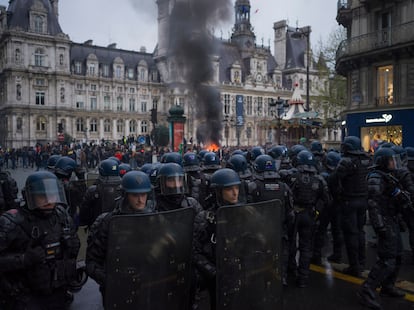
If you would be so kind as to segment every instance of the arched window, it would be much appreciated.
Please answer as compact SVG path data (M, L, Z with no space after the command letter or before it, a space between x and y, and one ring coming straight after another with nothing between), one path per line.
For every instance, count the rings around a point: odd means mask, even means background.
M141 133L147 133L148 131L148 125L147 120L146 122L145 120L141 122Z
M105 119L104 122L104 132L107 133L111 132L111 121L109 119Z
M140 79L141 81L145 81L146 79L146 69L142 68L140 70Z
M122 133L124 130L124 124L123 120L117 120L117 131L118 133Z
M36 127L37 131L46 131L46 118L42 116L38 117L36 124Z
M15 52L15 63L18 64L21 62L21 53L20 49L16 49Z
M65 88L63 87L61 87L60 92L60 101L63 102L65 101Z
M116 73L115 71L116 75L116 78L120 79L121 77L122 79L122 67L119 65L117 65L116 68Z
M135 120L131 120L129 125L129 129L130 133L136 133L137 126L137 122Z
M60 54L59 57L59 64L61 67L64 63L64 58L63 54Z
M35 56L35 66L44 66L44 53L43 49L39 48L38 47L35 51L34 58Z
M83 132L84 130L84 120L82 118L78 118L76 121L76 131L79 132Z
M97 132L97 119L92 119L90 122L90 132Z
M287 81L287 89L292 89L293 83L292 84L292 79L289 78Z
M21 100L21 84L17 84L16 87L16 98L17 100Z
M16 129L17 131L21 131L22 129L22 119L20 116L18 119L17 117L16 124Z
M43 18L44 17L37 15L34 20L34 31L37 33L43 33L44 31L44 23Z

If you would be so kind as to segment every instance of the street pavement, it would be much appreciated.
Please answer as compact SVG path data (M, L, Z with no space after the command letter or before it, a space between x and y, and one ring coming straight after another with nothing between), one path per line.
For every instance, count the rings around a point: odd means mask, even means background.
M360 306L356 296L356 292L364 279L362 278L357 278L343 274L341 270L347 266L346 264L329 264L325 260L321 266L311 265L311 273L310 284L308 288L301 289L295 287L293 278L289 278L290 285L283 291L284 309L306 310L313 309L318 309L322 310L329 309L341 310L352 309L367 309ZM403 233L404 248L405 250L403 263L397 283L397 286L407 291L407 296L403 299L381 298L382 305L384 310L414 310L414 265L410 263L411 254L409 251L407 233ZM95 281L89 279L83 288L79 292L75 293L75 298L69 310L99 310L103 309L101 297L98 286ZM376 243L372 229L369 225L366 227L367 235L367 269L362 276L366 277L376 258L376 253L375 249L372 245ZM15 170L8 170L16 180L20 190L24 187L25 178L36 170L19 168ZM79 232L83 244L86 241L85 232L82 228ZM200 306L200 310L208 310L208 299ZM329 254L330 248L326 247L323 252Z

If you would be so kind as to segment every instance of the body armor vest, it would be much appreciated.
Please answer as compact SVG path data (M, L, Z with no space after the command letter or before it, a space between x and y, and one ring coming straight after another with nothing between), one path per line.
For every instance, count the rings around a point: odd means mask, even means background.
M346 197L362 197L368 195L367 180L367 176L369 169L370 161L368 157L359 157L351 157L352 165L352 173L348 174L346 178L342 180L343 194Z
M321 189L321 183L317 176L313 173L309 173L303 172L305 173L299 173L296 178L293 184L292 190L294 199L294 204L300 207L315 206L318 198L319 192Z

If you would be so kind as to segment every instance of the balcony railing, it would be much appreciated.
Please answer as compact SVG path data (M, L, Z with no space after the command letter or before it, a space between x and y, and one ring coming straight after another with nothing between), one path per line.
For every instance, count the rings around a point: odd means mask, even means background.
M337 51L336 58L338 60L343 57L384 48L406 43L412 43L414 40L414 21L402 24L393 27L370 33L342 41L339 46Z

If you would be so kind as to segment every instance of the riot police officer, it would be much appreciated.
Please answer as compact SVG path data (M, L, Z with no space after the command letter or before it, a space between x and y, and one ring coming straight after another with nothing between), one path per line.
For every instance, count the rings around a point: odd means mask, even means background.
M216 309L216 257L215 244L216 226L216 211L220 206L229 205L236 205L239 201L239 187L241 183L238 174L233 170L226 167L215 172L211 178L211 186L215 200L209 208L197 214L195 219L194 236L194 261L196 269L200 276L200 286L207 288L210 298L210 305L211 309Z
M200 212L202 209L201 205L192 197L187 197L187 184L185 178L185 174L182 167L176 163L165 163L160 166L157 176L156 195L156 201L157 211L165 211L177 209L185 207L190 207L194 208L196 213Z
M47 161L47 170L53 173L54 173L55 169L56 162L63 156L55 154L49 157Z
M294 200L294 207L296 215L291 244L290 259L289 258L290 269L295 268L296 264L296 234L298 234L299 240L299 261L297 279L297 286L303 288L308 285L309 271L309 267L312 254L312 245L313 233L318 216L322 209L330 202L329 191L325 180L317 172L317 165L312 153L306 150L302 150L297 156L297 167L298 171L294 178L295 180L291 189L292 189Z
M282 145L278 145L271 148L268 153L275 161L277 170L278 172L280 169L284 170L288 170L292 168L291 162L288 156L288 150L286 146Z
M41 171L30 175L25 182L24 194L25 206L10 210L0 217L0 296L2 309L66 309L68 298L67 288L76 276L76 259L80 245L72 220L66 210L66 201L63 187L54 174L45 171Z
M394 151L390 148L385 148L381 147L374 153L374 170L370 172L367 177L368 187L368 209L371 223L378 237L378 247L377 254L378 258L375 264L372 268L367 279L363 284L361 289L358 293L359 299L362 304L373 309L382 309L375 289L381 286L380 294L383 296L394 297L403 297L405 294L394 286L397 278L399 269L401 262L402 244L398 221L399 206L408 202L408 196L398 187L398 183L391 173L395 171L398 167L398 159Z
M195 153L191 152L187 152L183 157L183 167L184 171L187 175L187 180L189 191L189 195L198 201L203 201L206 197L200 197L200 185L202 181L202 175L200 172L201 169L200 164L198 157Z
M362 150L361 141L358 137L352 136L347 136L341 144L341 150L343 154L335 173L340 188L341 204L340 208L343 234L349 263L349 267L343 270L346 273L355 276L360 276L365 264L365 235L364 226L366 222L367 196L368 195L366 178L370 164L370 159L366 153Z
M315 140L314 142L313 140L310 146L310 150L314 156L315 159L317 163L318 172L321 173L325 171L324 167L325 167L326 156L321 143L320 141Z
M121 193L120 190L121 179L119 175L119 166L115 160L107 159L100 162L98 170L99 172L99 176L94 185L90 186L87 190L80 209L79 217L81 226L87 225L88 226L92 225L96 218L102 213L112 211L116 205L115 200L119 198Z
M163 163L176 163L180 165L181 166L183 166L183 159L180 153L176 152L168 152L170 153L165 153L161 158L160 162Z
M202 165L201 177L200 190L200 196L206 199L199 199L200 203L204 209L207 209L210 202L207 200L210 200L212 196L211 194L210 183L211 177L213 173L221 168L220 158L216 153L212 152L208 152L204 154Z
M119 165L119 175L121 178L128 172L132 170L131 166L129 164L123 163Z
M76 167L76 161L71 158L67 156L63 156L58 159L56 163L54 168L54 172L58 179L61 181L64 188L67 201L68 205L68 211L72 218L75 218L77 211L77 207L80 207L76 203L72 203L72 197L76 197L73 195L71 195L70 188L70 180L74 171ZM52 157L57 155L53 155Z
M109 224L112 216L123 214L141 214L154 212L154 204L149 200L152 189L151 183L149 177L144 173L140 171L130 171L123 176L121 185L122 193L122 198L116 202L116 206L113 211L101 214L95 221L91 227L89 232L87 241L86 264L86 270L88 275L97 282L100 286L101 293L104 294L105 274L105 263L107 251L107 245L109 229Z

